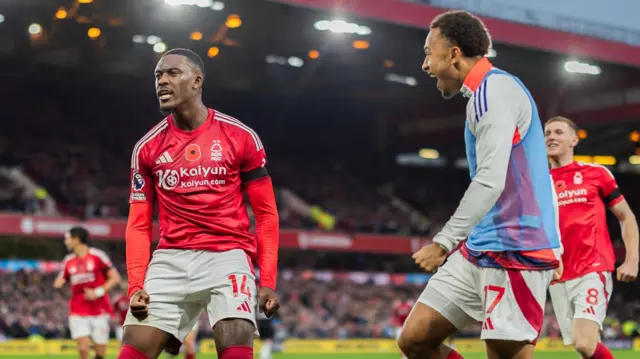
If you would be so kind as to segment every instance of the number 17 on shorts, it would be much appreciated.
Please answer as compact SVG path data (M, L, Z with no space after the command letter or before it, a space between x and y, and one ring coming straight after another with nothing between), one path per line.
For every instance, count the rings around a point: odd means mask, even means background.
M546 297L547 288L552 276L552 271L528 271L497 269L483 268L481 275L483 285L482 289L483 293L482 299L484 311L484 317L482 325L481 339L488 339L522 341L534 342L538 337L542 326L543 318L543 308Z

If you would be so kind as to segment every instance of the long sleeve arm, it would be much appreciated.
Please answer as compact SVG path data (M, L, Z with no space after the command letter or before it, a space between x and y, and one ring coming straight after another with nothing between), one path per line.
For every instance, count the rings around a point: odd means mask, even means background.
M275 290L277 278L278 251L279 243L279 220L273 186L270 177L263 177L245 183L249 201L255 215L256 221L256 228L258 244L258 264L260 271L260 286L268 287Z
M153 205L149 203L132 203L130 208L125 237L126 239L126 260L129 285L128 293L130 297L137 290L143 289L147 266L150 260L152 236Z

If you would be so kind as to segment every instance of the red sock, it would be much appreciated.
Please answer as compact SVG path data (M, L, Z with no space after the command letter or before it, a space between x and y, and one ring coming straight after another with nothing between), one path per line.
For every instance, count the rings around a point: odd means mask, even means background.
M196 358L195 353L185 353L185 359L194 359Z
M126 344L122 346L118 356L117 359L148 359L146 355L131 345Z
M452 349L451 350L450 352L445 359L464 359L461 354L460 354L456 351Z
M253 359L253 348L250 346L231 346L222 350L218 355L219 359Z
M602 343L598 343L596 349L590 359L614 359L614 357L607 347L603 344Z

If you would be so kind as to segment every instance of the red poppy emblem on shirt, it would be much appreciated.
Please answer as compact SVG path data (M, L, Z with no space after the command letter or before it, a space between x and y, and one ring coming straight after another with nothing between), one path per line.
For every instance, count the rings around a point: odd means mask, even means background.
M560 192L565 190L566 189L566 185L565 181L561 180L555 182L556 192Z
M185 152L185 156L186 160L191 161L196 161L200 159L201 157L201 150L198 144L191 144L186 147Z

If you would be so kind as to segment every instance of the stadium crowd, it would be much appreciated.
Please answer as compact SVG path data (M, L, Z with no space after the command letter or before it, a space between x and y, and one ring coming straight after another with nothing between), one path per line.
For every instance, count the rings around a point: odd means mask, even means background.
M394 333L393 304L399 300L416 298L422 289L421 285L404 285L382 286L371 283L355 283L347 279L336 279L329 281L308 278L295 271L293 277L281 278L278 290L286 303L275 320L277 334L281 338L392 338ZM27 338L33 335L39 335L46 338L64 338L69 336L67 323L69 290L58 291L51 288L55 273L47 273L18 271L14 272L0 272L0 341L12 338ZM635 286L624 290L615 290L603 335L608 339L639 336L640 303L629 301L625 294L631 294L639 288ZM541 335L559 338L559 330L549 301ZM206 315L202 315L200 337L210 337L212 333L207 322ZM459 337L476 337L481 328L480 324L459 333ZM122 292L115 290L111 297L118 296ZM114 317L113 328L120 324Z
M81 96L62 90L44 93L37 92L20 98L21 103L27 101L14 116L30 120L9 123L0 135L0 168L18 168L45 190L49 197L55 200L58 213L87 218L97 217L104 218L125 217L128 211L129 179L131 151L136 140L161 118L155 108L141 110L131 98L104 89ZM290 158L277 157L270 157L269 169L277 189L287 188L308 203L319 207L336 218L338 227L351 231L408 234L427 234L433 224L423 215L412 216L392 205L392 199L380 193L379 183L370 183L360 178L340 162L311 163ZM0 210L32 213L38 211L38 193L27 191L17 183L11 181L0 172ZM292 228L319 228L316 223L303 218L281 206L281 226ZM116 97L118 106L96 110L104 97ZM22 88L12 95L19 97ZM131 118L142 119L132 124Z

